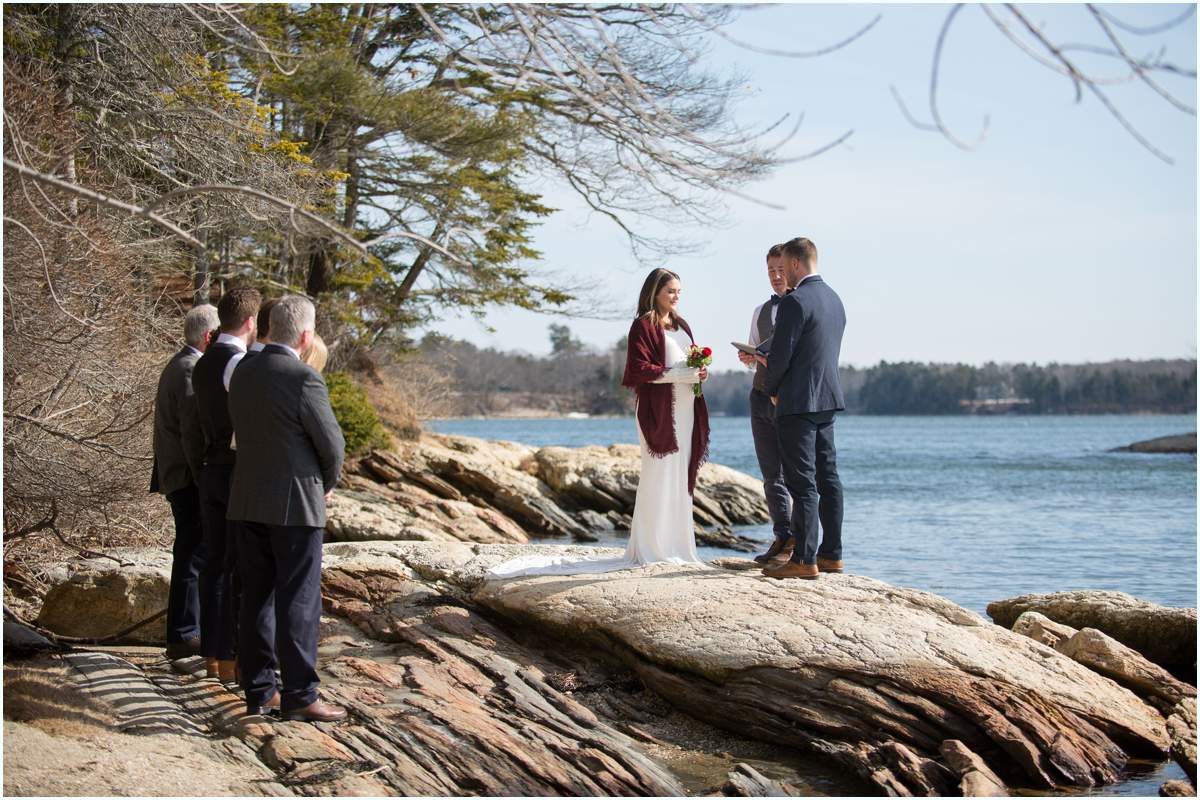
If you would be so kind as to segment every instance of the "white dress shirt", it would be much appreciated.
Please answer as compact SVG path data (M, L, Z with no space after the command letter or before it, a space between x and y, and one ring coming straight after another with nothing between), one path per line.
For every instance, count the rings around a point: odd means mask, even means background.
M236 366L246 354L247 346L243 340L235 336L225 333L221 333L214 344L229 344L239 349L240 352L235 353L228 362L223 373L223 384L226 391L228 392L231 377Z
M761 342L758 337L758 327L757 322L762 309L767 303L763 303L756 307L752 315L750 331L750 336L746 342L752 346L757 347ZM771 310L771 314L772 324L774 324L776 319L779 304L775 304Z

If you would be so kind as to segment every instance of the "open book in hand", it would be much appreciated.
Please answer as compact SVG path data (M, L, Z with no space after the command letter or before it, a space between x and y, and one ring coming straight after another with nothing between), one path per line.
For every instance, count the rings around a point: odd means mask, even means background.
M741 352L745 353L752 356L759 355L766 356L769 352L771 341L769 338L756 347L749 344L735 341L730 343Z

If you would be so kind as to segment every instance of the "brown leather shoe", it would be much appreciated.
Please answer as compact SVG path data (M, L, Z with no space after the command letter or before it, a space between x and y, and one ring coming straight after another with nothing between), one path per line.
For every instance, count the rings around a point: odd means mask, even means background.
M217 661L218 673L219 680L223 683L229 684L238 682L238 672L236 659L222 660Z
M280 710L280 697L277 691L266 702L261 705L254 705L247 703L246 712L249 715L266 715L272 712Z
M844 570L844 565L842 560L827 559L818 557L816 563L820 572L827 573L842 573Z
M788 578L796 578L812 580L819 578L819 571L817 566L789 561L780 565L764 568L762 574L768 577L781 579Z
M206 657L205 662L206 677L212 678L219 676L219 663L218 659Z
M310 705L282 713L283 720L292 721L331 722L343 720L348 716L345 708L317 700Z
M766 552L754 557L754 561L760 564L766 564L777 559L789 559L794 549L795 539L791 535L785 538L777 537Z

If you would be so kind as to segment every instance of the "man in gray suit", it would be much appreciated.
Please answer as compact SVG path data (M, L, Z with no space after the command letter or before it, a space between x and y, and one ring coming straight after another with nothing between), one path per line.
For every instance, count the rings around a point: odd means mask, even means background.
M843 570L841 537L843 514L842 488L837 469L833 427L835 414L845 408L838 367L846 314L840 298L817 273L817 251L810 239L795 238L783 245L784 266L792 289L780 304L767 364L765 390L776 405L776 422L785 481L793 502L792 531L796 541L792 558L780 566L764 568L763 574L775 578L817 578L820 572L839 572ZM823 535L819 537L818 520Z
M330 404L327 388L319 373L301 361L298 353L309 345L315 332L315 310L310 300L292 295L279 300L270 314L271 343L253 358L244 359L230 377L229 407L238 449L228 507L228 518L243 523L240 557L243 587L239 648L242 683L249 713L261 713L279 706L284 719L322 721L344 719L345 709L319 701L316 665L318 628L321 610L320 574L325 505L340 477L346 444ZM278 659L283 687L277 687L274 670Z
M753 560L761 564L768 564L775 560L786 560L791 557L795 541L790 529L791 499L785 482L780 454L775 409L770 397L764 392L767 370L762 356L754 356L738 351L738 358L744 365L754 367L755 371L749 402L752 437L764 485L764 491L775 538L768 550ZM788 285L783 263L783 244L776 244L769 249L766 256L767 271L772 293L766 302L755 308L751 320L750 335L746 342L756 348L773 338L779 304L787 294Z
M185 346L172 357L160 376L155 401L153 443L154 462L150 491L164 494L172 509L175 531L167 620L167 658L179 658L200 654L200 607L198 583L205 556L201 520L198 481L203 461L204 441L197 415L192 384L192 370L208 344L210 335L219 326L216 308L207 304L191 308L184 320Z

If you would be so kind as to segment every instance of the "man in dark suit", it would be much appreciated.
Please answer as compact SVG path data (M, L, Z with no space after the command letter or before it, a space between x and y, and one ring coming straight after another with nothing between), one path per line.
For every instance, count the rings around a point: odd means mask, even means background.
M233 429L229 416L227 387L235 356L243 354L254 337L256 318L261 299L259 292L251 288L234 288L221 297L217 307L221 332L196 364L192 375L199 419L205 442L204 461L200 491L205 529L207 564L201 576L202 624L201 641L209 672L227 683L236 681L236 544L236 525L227 525L227 506L235 458L231 443Z
M346 710L320 701L316 665L318 629L321 611L320 574L326 503L340 477L346 444L330 404L327 388L319 373L301 361L299 353L310 344L315 332L315 311L311 302L300 296L282 297L270 313L271 343L253 358L244 360L233 374L230 390L230 412L239 449L229 500L228 516L242 525L240 563L243 585L239 659L248 712L253 714L279 707L284 719L326 721L344 719ZM278 659L283 687L277 685L274 668Z
M767 365L765 391L776 403L776 421L785 481L793 502L791 530L797 541L790 561L778 566L765 568L762 574L776 578L817 578L820 572L842 572L841 533L843 514L842 488L837 469L833 427L835 414L845 408L838 370L841 343L846 323L845 309L839 297L817 273L817 250L809 239L797 238L783 244L784 264L789 284L794 287L780 304ZM818 519L824 536L818 537Z
M775 417L775 408L765 391L766 371L765 361L761 358L738 351L738 358L744 365L756 368L749 398L751 430L757 458L763 478L764 491L775 538L768 550L753 560L761 564L769 564L775 560L786 560L791 557L795 540L790 531L791 499L785 483ZM779 304L786 295L788 285L783 263L782 244L776 244L769 249L766 256L767 273L772 292L767 301L754 309L747 344L758 347L773 338Z
M217 309L207 304L192 308L184 318L185 347L174 355L161 374L155 399L153 445L154 461L150 491L164 494L172 508L175 530L167 619L167 658L182 658L200 653L200 604L198 582L205 560L198 485L203 457L203 435L199 427L192 385L192 372L218 323Z

